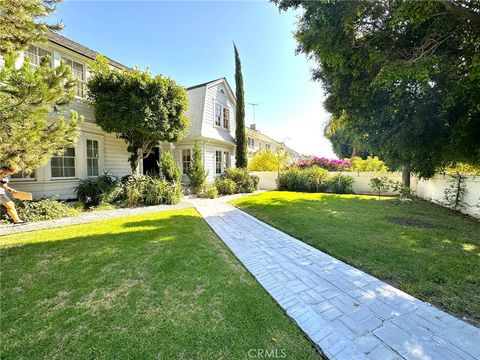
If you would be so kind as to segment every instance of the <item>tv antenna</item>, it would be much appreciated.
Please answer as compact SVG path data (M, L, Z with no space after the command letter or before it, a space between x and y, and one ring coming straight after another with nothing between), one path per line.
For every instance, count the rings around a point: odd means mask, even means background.
M248 105L252 106L253 112L253 124L256 125L256 107L261 104L259 103L248 103Z

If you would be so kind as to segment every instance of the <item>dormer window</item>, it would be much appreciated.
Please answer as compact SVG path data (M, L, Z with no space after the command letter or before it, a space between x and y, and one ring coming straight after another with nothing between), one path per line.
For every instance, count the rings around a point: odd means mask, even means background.
M52 61L52 53L49 51L33 45L30 45L28 49L25 52L25 56L29 59L31 67L35 68L39 67L42 62L48 56L50 56L50 61ZM51 63L50 66L52 65Z
M218 103L215 103L215 118L214 120L215 126L221 127L225 129L229 129L230 125L230 109Z

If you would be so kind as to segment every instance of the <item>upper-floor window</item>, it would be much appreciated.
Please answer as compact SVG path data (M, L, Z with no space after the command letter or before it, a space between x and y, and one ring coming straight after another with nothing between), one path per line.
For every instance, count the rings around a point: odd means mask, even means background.
M56 156L52 157L51 162L51 178L75 177L75 148L66 148L63 154Z
M227 108L223 108L223 126L225 129L229 129L230 117L230 110Z
M217 126L221 126L222 114L222 106L220 104L216 103L215 106L215 125Z
M222 172L222 151L217 151L219 150L215 151L215 170L216 174L221 174Z
M83 98L85 95L85 68L83 64L62 56L62 60L71 68L72 72L72 74L77 81L76 96Z
M86 141L87 149L87 176L91 177L92 176L98 176L99 174L99 160L98 141L94 140L88 140Z
M254 138L249 137L247 138L248 144L248 146L252 148L254 148L255 144L255 142Z
M35 68L40 66L40 65L44 59L48 56L50 56L50 61L52 61L52 53L49 51L33 45L30 45L28 49L24 53L27 58L28 58L30 62L30 66Z
M189 149L183 149L182 152L182 164L183 174L188 174L190 168L191 160L191 150Z
M265 148L267 149L271 149L271 144L269 143L265 143Z
M215 118L214 120L215 126L222 127L226 129L229 129L230 125L230 109L218 103L215 103Z
M26 173L25 171L21 171L11 175L11 179L20 180L35 180L36 178L36 174L34 170L32 173Z

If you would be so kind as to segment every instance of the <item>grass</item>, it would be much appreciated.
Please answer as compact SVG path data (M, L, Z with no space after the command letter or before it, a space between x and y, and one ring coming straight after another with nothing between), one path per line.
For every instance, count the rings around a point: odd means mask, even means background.
M316 358L317 354L300 331L212 232L194 209L186 209L132 217L49 230L0 237L1 270L0 359L27 359L50 358L81 359L99 358L108 359L237 359L246 358L250 349L283 350L289 358L307 359Z
M479 326L480 322L480 222L474 219L425 201L419 200L412 204L410 218L432 224L433 228L418 228L395 224L386 220L386 216L404 216L406 205L393 198L380 198L368 196L296 193L272 191L231 201L234 205L277 228L321 250L393 285L412 295L462 317Z

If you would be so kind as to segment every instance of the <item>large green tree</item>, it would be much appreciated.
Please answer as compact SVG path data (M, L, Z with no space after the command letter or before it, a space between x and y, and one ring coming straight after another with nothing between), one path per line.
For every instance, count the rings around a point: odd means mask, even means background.
M332 116L324 130L324 135L332 144L333 151L340 159L358 157L365 159L369 154L365 146L364 136L359 135L355 130L350 128L347 119L347 115L344 111L339 117Z
M236 94L236 167L239 168L247 168L248 163L247 152L247 141L245 131L245 104L243 82L240 57L236 46L234 43L235 61L235 72Z
M129 70L111 70L107 59L99 55L96 60L89 65L91 76L87 83L88 91L88 96L94 106L96 122L104 131L115 134L127 143L127 148L130 154L129 161L133 172L137 171L140 160L149 153L154 146L158 146L160 142L177 142L183 138L188 128L189 121L185 114L188 104L185 88L177 84L173 79L159 75L153 76L148 71L137 68Z
M339 117L343 112L347 112L349 129L363 135L366 146L386 161L390 168L404 168L404 181L408 183L410 169L421 176L430 177L438 166L455 161L480 162L480 143L477 138L480 131L480 83L480 3L468 0L415 1L397 0L365 1L335 1L275 0L281 9L300 7L304 10L295 35L299 45L298 51L316 59L320 66L313 73L314 78L322 82L327 94L325 106L334 116Z
M41 22L41 18L52 12L57 1L9 0L0 0L0 165L16 167L27 172L33 171L37 167L46 164L52 156L61 153L63 149L74 145L77 137L79 125L78 117L75 112L71 112L70 119L66 120L62 117L62 107L74 99L75 83L69 67L64 64L53 68L50 57L45 57L39 66L31 67L27 57L22 65L18 66L18 53L30 44L46 41L46 31L59 28L59 25L51 25Z

